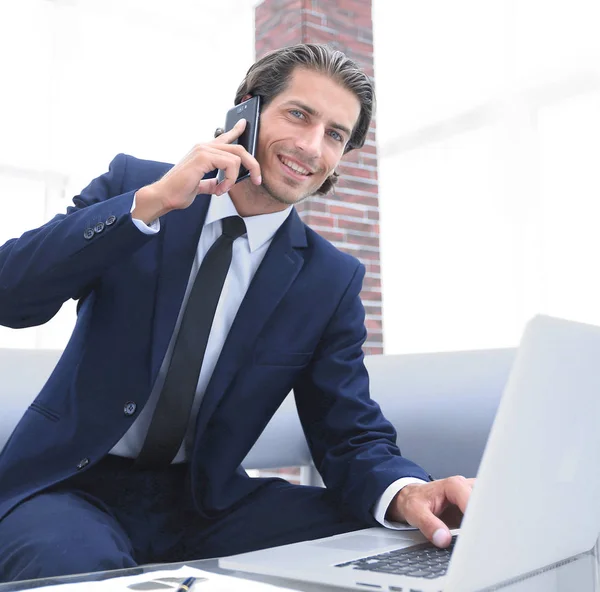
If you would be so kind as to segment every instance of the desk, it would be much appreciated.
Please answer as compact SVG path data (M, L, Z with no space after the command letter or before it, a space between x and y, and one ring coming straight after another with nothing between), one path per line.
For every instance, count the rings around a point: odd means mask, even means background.
M220 569L216 559L203 560L181 563L149 565L128 569L61 577L0 584L0 592L15 592L48 585L62 583L99 580L119 576L139 574L160 569L176 569L185 565L211 572L283 586L301 592L339 592L341 588L324 586L293 581L282 578L245 574L238 572ZM518 584L502 588L505 592L600 592L600 580L598 576L598 567L597 552L591 552L556 570L547 572Z

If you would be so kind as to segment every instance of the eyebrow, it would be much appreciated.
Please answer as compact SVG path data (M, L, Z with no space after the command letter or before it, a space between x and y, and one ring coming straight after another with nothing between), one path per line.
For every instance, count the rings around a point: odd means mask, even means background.
M299 101L295 100L291 100L284 104L287 105L294 105L300 108L305 111L310 115L319 117L321 114L317 111L311 107ZM332 128L337 129L346 133L349 138L351 135L351 130L345 126L341 124L334 122L330 124Z

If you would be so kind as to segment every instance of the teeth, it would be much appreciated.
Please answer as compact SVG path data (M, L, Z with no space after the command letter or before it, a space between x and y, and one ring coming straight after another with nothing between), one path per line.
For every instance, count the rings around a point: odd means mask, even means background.
M307 170L301 167L295 163L286 159L280 156L280 160L287 166L293 170L301 174L306 175L310 174L311 173Z

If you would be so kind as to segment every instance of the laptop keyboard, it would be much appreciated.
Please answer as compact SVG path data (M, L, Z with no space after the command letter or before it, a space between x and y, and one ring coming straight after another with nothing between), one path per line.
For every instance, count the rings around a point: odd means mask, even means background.
M429 542L383 553L336 565L336 567L352 567L358 570L378 572L382 573L434 579L445 575L447 571L451 554L456 542L457 534L452 539L450 546L445 549L440 549Z

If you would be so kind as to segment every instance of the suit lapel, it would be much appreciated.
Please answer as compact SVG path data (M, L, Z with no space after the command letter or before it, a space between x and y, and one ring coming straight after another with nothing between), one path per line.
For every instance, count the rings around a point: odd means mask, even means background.
M295 250L307 246L305 228L296 211L292 210L289 216L274 237L272 242L248 289L232 325L205 393L198 419L196 434L200 434L242 363L246 360L253 350L256 340L265 324L290 287L303 266L304 258Z
M199 239L210 202L210 195L199 195L188 209L171 212L161 220L162 247L154 317L151 378L154 383L170 341L181 306L198 246Z

